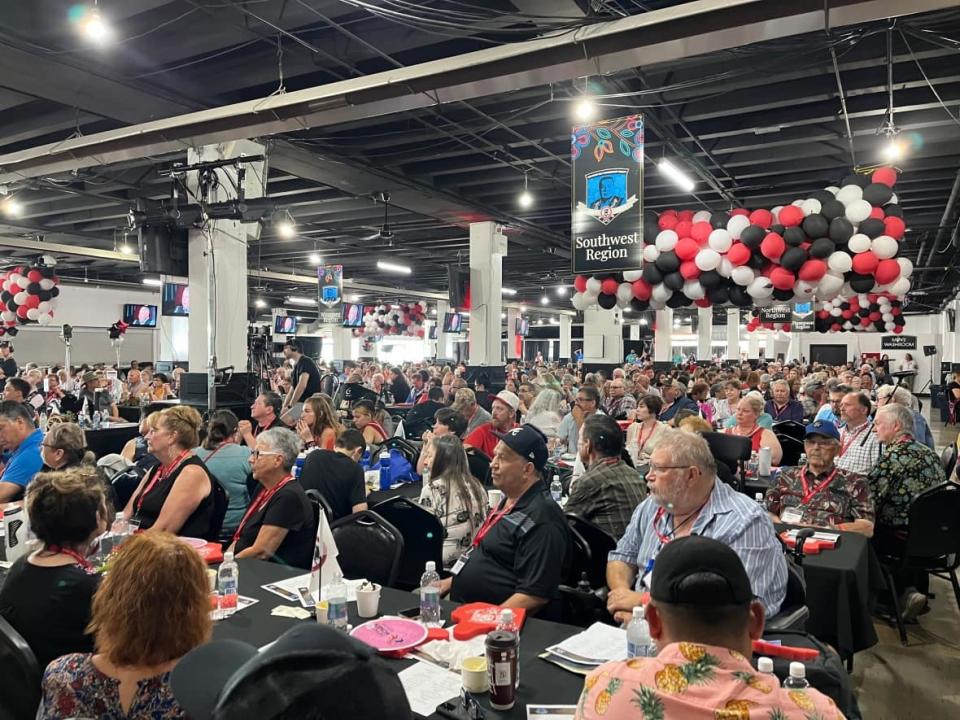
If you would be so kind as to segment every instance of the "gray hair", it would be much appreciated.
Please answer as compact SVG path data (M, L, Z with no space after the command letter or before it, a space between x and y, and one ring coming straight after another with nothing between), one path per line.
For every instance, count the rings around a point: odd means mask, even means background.
M899 404L894 403L880 407L877 411L877 415L883 413L893 415L893 420L900 425L902 432L912 436L915 430L915 423L913 413L909 408Z
M289 471L294 465L301 448L301 440L294 432L288 429L278 427L264 431L257 436L258 441L263 440L272 451L280 453L282 457L284 469Z
M545 388L539 392L528 410L528 416L532 417L542 412L546 412L555 413L559 415L562 407L562 397L560 393L550 388Z
M789 390L789 382L784 379L776 379L771 384L771 388L778 386L786 386Z
M668 428L663 434L657 445L657 449L665 449L669 451L671 458L671 464L698 467L705 477L715 477L717 470L716 462L707 442L701 435L689 433L675 428Z

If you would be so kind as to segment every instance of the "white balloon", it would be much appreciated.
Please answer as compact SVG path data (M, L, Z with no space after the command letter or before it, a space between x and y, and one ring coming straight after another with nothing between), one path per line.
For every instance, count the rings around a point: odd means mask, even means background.
M31 281L25 276L18 276L17 283L20 288L26 289L29 285Z
M27 319L36 321L40 314L39 310L36 308L31 308L27 310Z
M817 288L817 284L802 280L797 282L794 290L795 294L798 298L808 299L813 296Z
M803 211L805 216L810 216L808 215L819 213L822 207L821 202L814 198L809 198L804 200L800 207Z
M656 300L651 298L649 302L650 309L655 310L663 310L666 306L665 302Z
M628 270L623 272L623 277L626 282L633 282L642 278L642 270Z
M18 305L23 305L26 301L29 295L24 291L19 291L14 296L14 302Z
M893 314L889 312L886 312L882 314L882 320L887 323L892 322L893 322L894 318Z
M724 253L728 251L732 245L733 240L730 234L727 230L720 228L712 231L708 237L707 243L710 248L720 253Z
M730 277L737 285L746 287L752 283L755 278L755 274L752 268L744 266L733 267Z
M888 259L892 258L897 254L899 247L898 242L891 237L885 235L881 235L872 240L871 248L876 256L880 259Z
M587 307L588 303L586 298L584 294L580 292L576 292L571 298L571 302L573 306L576 310L581 311Z
M43 264L49 267L53 267L56 266L57 262L56 258L53 256L48 254L42 256L41 259Z
M802 205L805 201L803 199L799 199L792 202L791 205L799 207L802 207Z
M769 278L763 276L754 279L747 288L747 293L756 300L761 300L770 297L774 290L773 285Z
M692 220L694 223L699 222L708 222L713 214L709 211L705 210L701 210L694 214Z
M44 278L39 282L41 289L45 290L49 290L53 288L54 284L53 280L48 278Z
M43 314L48 313L52 308L50 301L41 301L38 306L38 310Z
M589 303L595 302L600 293L599 288L593 289L595 288L587 287L583 294L587 299Z
M756 307L767 307L775 303L775 299L771 296L764 297L757 297L753 298L753 302Z
M861 223L869 217L872 210L872 207L868 201L861 199L846 204L845 213L846 218L852 223L857 224Z
M628 307L631 301L631 298L622 298L617 295L616 302L616 306L621 309Z
M842 312L842 311L839 307L835 307L830 310L831 315L835 317L837 317L841 316Z
M632 284L629 282L622 282L617 289L616 294L618 302L623 302L628 305L633 296Z
M867 293L859 293L856 297L861 306L862 307L867 307L870 303L869 297Z
M862 199L862 188L854 184L843 186L836 194L836 199L846 206L853 202L858 201Z
M897 296L905 296L909 290L911 285L909 279L904 277L903 276L890 285L890 292Z
M782 209L783 206L779 205L772 208L771 212L773 219L773 224L779 224L779 213Z
M702 299L707 293L699 281L700 280L688 280L684 285L683 292L689 299L694 300Z
M731 261L726 257L722 257L721 262L717 270L720 275L725 278L730 278L734 267Z
M743 230L747 228L750 224L748 217L743 215L735 215L728 220L727 229L733 239L739 239Z
M719 252L710 248L704 248L698 252L694 259L695 264L700 270L705 272L717 269L721 262L721 256Z
M12 322L16 321L17 317L15 312L7 310L4 310L0 315L3 321L8 322Z
M37 319L37 321L41 326L45 326L50 325L53 321L53 316L48 313L41 313Z
M867 235L858 233L851 236L847 244L851 253L861 253L871 249L872 242Z
M889 332L893 332L895 327L896 327L895 323L891 320L891 321L885 323L885 330Z
M830 270L840 273L844 273L850 271L852 268L852 259L850 255L842 251L836 251L827 258L827 264Z
M821 279L818 285L817 293L818 297L835 298L845 282L842 276L838 276L828 272Z
M662 252L673 250L679 239L677 233L673 230L668 230L660 231L655 240L655 244L657 249Z
M837 193L838 193L840 188L836 186L829 186L823 189L827 190L825 191L831 192L835 197Z
M897 258L897 261L900 266L901 270L900 274L902 278L909 278L912 274L914 267L912 261L904 257L900 257L902 258Z
M591 294L595 295L599 293L602 287L602 282L598 279L594 277L589 277L586 282L586 291Z
M898 196L894 193L893 193L890 200L889 200L887 204L891 204L898 205L899 203Z
M652 263L656 261L660 254L660 250L654 245L645 245L643 252L643 259L647 262Z
M669 300L673 293L673 291L661 283L661 284L656 285L652 288L651 297L654 300L664 303Z

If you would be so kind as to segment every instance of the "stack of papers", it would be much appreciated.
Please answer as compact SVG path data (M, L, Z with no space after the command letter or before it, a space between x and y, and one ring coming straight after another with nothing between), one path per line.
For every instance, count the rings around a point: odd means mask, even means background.
M627 659L627 647L626 630L597 622L585 630L547 649L540 657L577 674L585 675L601 664L611 661Z
M840 537L839 533L834 533L823 531L815 531L811 537L811 539L822 542L820 543L836 544ZM795 541L800 528L793 528L787 531L787 536Z
M419 716L428 717L434 714L438 705L459 696L462 683L460 675L438 667L430 663L418 661L398 674L412 711Z

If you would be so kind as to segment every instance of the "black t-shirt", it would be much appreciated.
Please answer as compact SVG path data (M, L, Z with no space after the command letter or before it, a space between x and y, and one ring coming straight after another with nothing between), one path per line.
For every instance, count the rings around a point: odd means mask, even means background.
M40 567L30 564L24 556L12 565L0 590L0 613L25 639L33 651L41 668L57 657L74 652L93 652L93 637L84 633L90 620L92 597L100 582L100 576L88 574L76 565L53 567Z
M560 507L547 493L538 481L519 499L513 509L490 528L458 574L454 576L450 598L457 602L486 602L499 605L516 592L554 600L540 613L541 617L554 618L558 610L559 586L565 579L571 559L571 542L569 528Z
M434 417L437 411L445 407L444 404L431 400L414 405L407 413L404 419L404 430L408 437L413 437L417 438L421 436L423 432L431 429L434 423Z
M184 523L177 534L184 537L212 539L212 526L214 507L213 479L202 460L192 455L184 460L170 475L154 484L145 495L143 491L134 500L134 514L139 517L141 530L149 529L156 522L173 487L183 468L194 465L202 468L210 483L210 491ZM150 473L144 486L144 490L150 486L152 477L161 470L157 465ZM137 505L142 494L144 500L138 509Z
M6 379L17 376L19 370L17 362L12 355L11 356L0 361L0 370L3 370L4 377L0 379L0 388L5 387Z
M312 561L316 529L313 522L313 510L302 486L296 482L289 482L277 491L266 505L248 518L236 543L235 552L238 553L253 545L262 526L267 525L288 529L286 536L271 559L272 561L302 569L309 569Z
M479 405L489 413L492 409L492 403L495 396L485 390L481 391L475 391L476 401L478 405Z
M303 394L299 397L298 403L313 395L320 392L321 378L320 372L315 362L310 358L305 355L301 355L295 366L292 380L294 387L298 384L301 374L306 372L308 379Z
M329 502L334 516L328 519L332 522L352 514L352 506L366 502L366 494L364 472L360 465L342 453L323 449L317 449L307 454L300 476L300 482L304 490L315 489Z

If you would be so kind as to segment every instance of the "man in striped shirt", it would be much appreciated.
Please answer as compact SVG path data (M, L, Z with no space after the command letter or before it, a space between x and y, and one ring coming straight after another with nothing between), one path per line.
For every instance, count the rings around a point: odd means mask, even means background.
M870 419L871 403L865 392L849 392L843 397L840 407L841 417L845 424L840 431L840 446L835 465L843 470L866 476L880 457L881 452L879 439L873 431Z
M656 557L665 544L676 538L692 535L711 537L728 545L739 555L751 580L753 591L763 604L768 618L778 613L785 596L787 580L786 562L772 522L762 506L717 479L715 461L703 437L672 429L652 452L647 477L649 496L635 509L625 533L608 557L607 580L609 588L608 609L620 623L630 618L633 608L641 604L641 594L650 588L651 576Z

